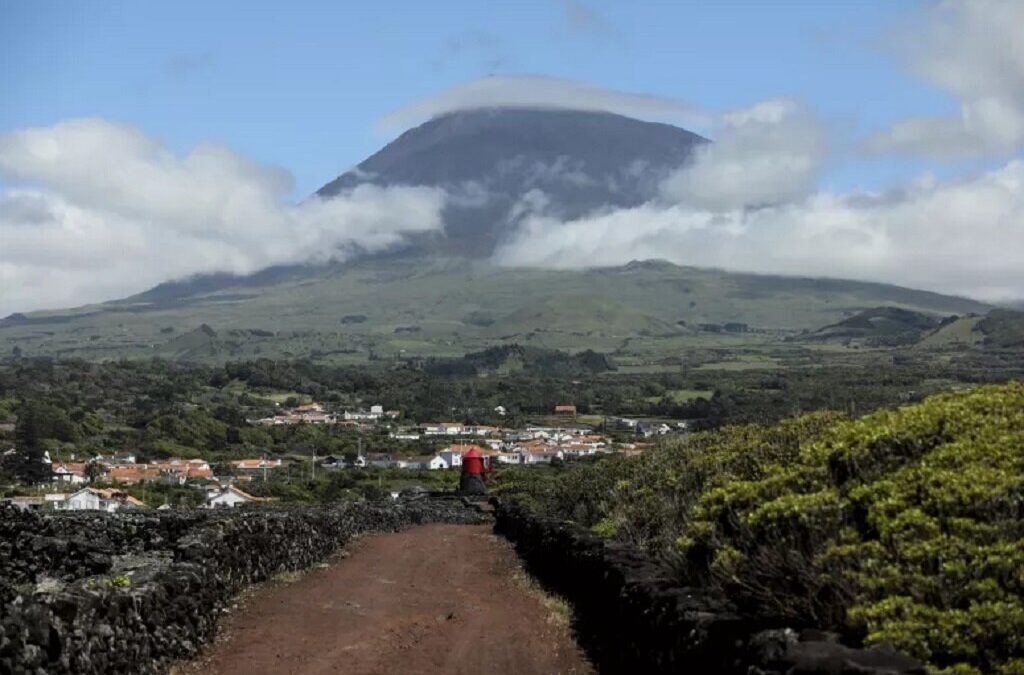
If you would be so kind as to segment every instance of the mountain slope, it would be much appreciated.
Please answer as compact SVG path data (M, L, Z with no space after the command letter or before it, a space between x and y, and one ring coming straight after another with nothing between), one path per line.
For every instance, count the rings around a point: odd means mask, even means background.
M39 312L0 323L0 354L9 355L16 346L23 355L70 355L95 358L160 356L205 361L261 357L309 357L329 361L357 361L386 356L457 356L498 344L516 344L570 350L673 352L709 339L693 328L706 323L743 322L751 328L751 339L764 340L777 333L792 334L837 322L865 309L884 305L937 315L983 313L991 308L975 301L885 285L835 280L764 276L682 267L652 260L619 267L580 271L502 268L463 259L416 257L376 259L306 269L302 274L270 278L261 286L247 278L234 285L187 294L149 293L121 301L60 312Z
M70 310L27 313L0 320L0 355L82 356L86 358L151 357L205 361L266 357L358 362L387 357L457 357L502 343L572 351L592 350L646 359L738 340L766 342L854 319L859 312L884 306L894 314L869 330L899 331L904 311L937 317L987 312L991 307L974 301L888 285L838 280L742 274L677 266L663 261L644 261L613 268L585 270L512 269L494 266L490 254L517 229L523 202L543 203L546 214L569 219L600 208L633 206L651 199L665 175L685 164L706 140L685 130L604 113L524 109L484 109L445 114L411 130L318 192L328 198L361 184L437 186L449 192L444 232L415 238L407 248L343 263L278 266L242 278L224 273L168 282L126 299ZM744 324L745 336L714 336L708 325Z
M883 306L865 310L814 332L806 337L813 340L865 340L874 344L885 345L914 344L926 334L938 328L943 322L936 316L926 313L888 306Z
M445 188L453 198L444 212L445 236L422 236L413 243L415 248L458 255L487 256L516 226L518 203L533 190L544 193L549 214L562 218L574 218L603 207L631 207L650 200L662 178L688 160L694 148L707 141L703 137L673 126L641 121L609 113L576 111L502 108L461 111L440 116L406 132L365 161L317 191L321 197L331 197L366 182L381 185L419 185Z

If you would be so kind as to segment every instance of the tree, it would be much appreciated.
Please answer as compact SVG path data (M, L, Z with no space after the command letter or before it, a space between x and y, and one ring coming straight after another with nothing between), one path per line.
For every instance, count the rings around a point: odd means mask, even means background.
M15 432L16 452L7 459L6 469L20 481L29 484L47 483L52 477L52 468L46 461L46 452L43 442L48 435L46 414L51 406L45 406L33 401L24 401L19 407Z
M90 462L86 464L84 471L84 475L89 482L93 482L103 476L103 468L98 462Z

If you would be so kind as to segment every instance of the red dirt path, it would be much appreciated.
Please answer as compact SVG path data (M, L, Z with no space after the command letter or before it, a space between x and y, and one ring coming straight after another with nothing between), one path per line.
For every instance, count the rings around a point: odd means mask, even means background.
M253 592L236 612L224 621L222 635L201 660L177 672L234 675L343 673L357 675L404 673L471 675L524 673L589 675L594 672L571 637L568 626L525 581L517 558L507 543L494 536L486 526L428 525L395 534L379 535L357 541L349 547L349 556L290 583L269 584Z

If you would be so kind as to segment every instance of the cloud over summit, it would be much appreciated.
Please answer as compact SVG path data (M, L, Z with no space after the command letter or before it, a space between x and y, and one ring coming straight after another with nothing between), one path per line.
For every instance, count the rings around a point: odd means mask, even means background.
M927 178L886 193L862 192L838 193L817 188L818 173L826 156L824 132L811 114L789 101L771 100L723 116L716 142L700 150L693 162L675 172L663 183L659 198L637 207L603 211L565 222L546 214L543 208L527 211L518 234L497 251L496 260L503 265L572 268L618 265L637 259L662 258L681 264L776 274L794 274L880 281L995 300L1020 297L1024 284L1024 164L1018 160L981 175L944 181Z
M166 280L207 272L251 273L272 265L343 258L356 250L379 251L400 243L406 233L440 228L444 193L430 188L360 186L332 201L312 198L297 205L286 203L292 187L291 175L282 169L262 165L221 145L204 143L181 157L140 129L99 119L83 119L0 135L0 176L15 185L0 196L0 313L74 305L136 293Z
M404 107L380 119L377 125L384 131L403 130L437 116L461 110L497 107L554 109L609 112L644 120L672 123L684 126L703 126L710 120L710 116L695 106L676 100L650 95L622 92L587 83L540 75L495 75L460 84Z

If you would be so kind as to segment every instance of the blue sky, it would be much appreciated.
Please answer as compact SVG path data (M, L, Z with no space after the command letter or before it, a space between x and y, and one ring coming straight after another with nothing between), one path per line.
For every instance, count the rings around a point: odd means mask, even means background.
M592 0L585 5L550 0L492 3L459 1L299 2L63 2L6 0L0 4L0 61L3 65L0 130L49 125L68 118L95 116L137 125L181 151L212 138L260 161L287 168L296 177L295 197L304 196L377 149L389 136L375 127L376 119L452 85L492 73L532 73L582 80L610 88L678 99L717 112L782 95L802 99L845 136L878 129L910 115L947 114L957 108L953 98L905 72L891 45L890 34L912 18L921 3L865 0L831 1L612 2ZM926 166L920 161L837 161L823 179L829 187L882 187Z

